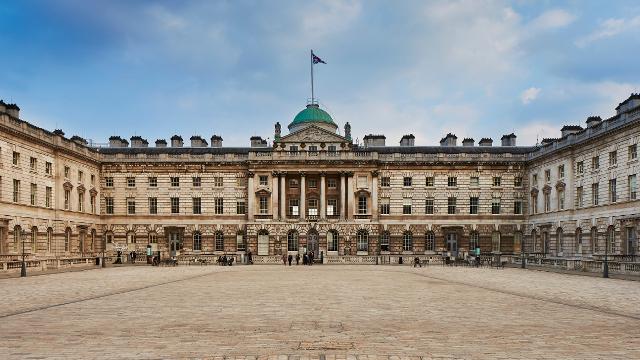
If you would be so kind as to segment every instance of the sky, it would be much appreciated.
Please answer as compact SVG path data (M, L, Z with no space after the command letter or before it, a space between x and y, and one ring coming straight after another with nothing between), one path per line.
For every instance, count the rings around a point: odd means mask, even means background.
M187 141L193 135L222 135L225 146L249 146L249 136L258 135L272 140L276 121L282 123L283 131L310 98L310 48L328 64L315 65L315 92L321 107L329 112L341 129L349 121L354 140L369 134L385 134L389 145L398 145L401 135L413 133L418 145L435 145L450 131L460 139L490 137L498 142L502 135L515 132L519 145L533 145L544 137L559 137L562 125L583 125L588 115L613 116L617 105L633 92L640 92L640 1L409 1L343 0L327 1L118 1L79 0L39 1L0 1L0 99L20 105L22 119L49 130L63 129L67 136L77 135L104 144L112 134L128 138L136 134L153 141L179 134Z

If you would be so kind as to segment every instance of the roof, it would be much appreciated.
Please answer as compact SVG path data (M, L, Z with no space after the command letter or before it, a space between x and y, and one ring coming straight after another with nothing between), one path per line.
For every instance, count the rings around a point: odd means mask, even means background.
M320 122L329 124L333 125L337 127L331 116L325 111L319 108L319 104L308 104L305 109L299 112L295 117L293 121L289 124L288 128L290 129L294 126L299 124L306 123Z
M630 101L633 100L640 100L640 93L632 93L629 98L628 98L619 104L615 109L615 110L619 110L619 109Z

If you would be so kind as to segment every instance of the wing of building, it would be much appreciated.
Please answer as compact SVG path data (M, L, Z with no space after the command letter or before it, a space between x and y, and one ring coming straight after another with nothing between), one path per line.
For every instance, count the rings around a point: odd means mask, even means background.
M251 250L255 262L277 262L282 254L312 251L327 262L375 262L378 256L392 258L465 253L480 247L482 253L518 254L522 252L552 258L596 258L606 252L622 257L637 254L640 213L638 198L638 143L640 139L640 95L634 94L617 107L617 115L605 120L590 116L583 126L563 126L560 139L545 139L540 146L517 146L515 134L504 135L498 145L489 138L461 140L448 133L437 146L415 146L413 135L403 136L398 145L388 146L384 135L366 135L362 146L353 144L349 122L341 133L330 115L315 104L309 104L288 126L289 134L283 135L277 122L272 144L258 136L251 138L249 147L224 147L221 136L192 136L188 147L181 136L155 140L155 147L138 135L127 140L113 135L107 145L92 144L77 136L68 137L60 130L50 132L20 119L18 105L0 102L0 255L5 259L19 256L24 242L31 257L75 257L122 250L146 252L147 246L165 256L244 254Z

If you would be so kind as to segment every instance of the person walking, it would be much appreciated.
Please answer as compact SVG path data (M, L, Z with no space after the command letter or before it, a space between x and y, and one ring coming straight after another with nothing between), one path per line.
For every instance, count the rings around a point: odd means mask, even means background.
M137 256L137 254L134 250L132 253L132 259L134 264L135 264Z
M288 255L284 254L282 255L282 259L284 266L286 266L287 260L287 256Z
M299 265L300 259L300 254L298 254L300 253L296 254L296 265Z
M249 249L247 256L248 264L252 265L253 264L252 255L251 249L250 251Z
M293 258L293 257L292 255L288 255L288 260L289 266L291 266Z
M313 265L314 257L314 253L312 250L309 254L309 264L310 266Z

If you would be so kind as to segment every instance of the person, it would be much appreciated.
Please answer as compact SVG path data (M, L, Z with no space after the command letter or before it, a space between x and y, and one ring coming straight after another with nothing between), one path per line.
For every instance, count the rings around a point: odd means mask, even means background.
M314 253L312 250L309 255L309 264L310 266L313 265L314 257Z
M122 264L122 252L123 251L119 250L117 252L117 257L115 262L113 263L116 264Z
M307 265L308 263L308 257L307 253L304 253L303 256L303 265Z
M132 253L132 259L134 264L135 264L137 256L136 252L134 250Z
M282 256L282 258L283 263L286 267L287 260L287 256L284 252Z
M252 258L252 254L251 250L249 250L247 256L248 264L253 264Z
M291 266L293 258L293 257L292 255L288 255L288 260L289 266Z
M300 259L300 254L298 254L300 253L296 254L296 265L299 265Z

